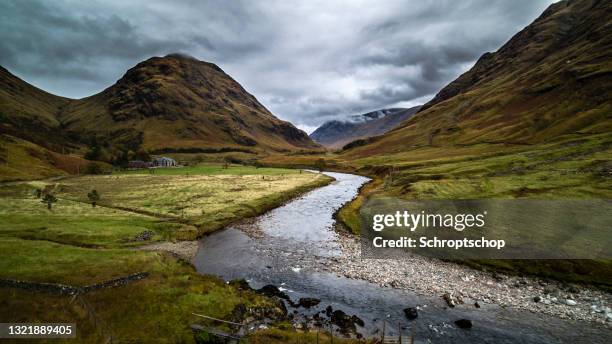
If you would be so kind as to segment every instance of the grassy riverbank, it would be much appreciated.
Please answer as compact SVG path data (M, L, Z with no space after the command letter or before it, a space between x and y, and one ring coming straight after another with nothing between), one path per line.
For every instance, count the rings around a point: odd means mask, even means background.
M564 136L548 143L519 145L482 143L472 145L416 146L411 148L401 147L402 141L394 142L398 145L397 152L390 153L388 148L379 154L376 145L368 147L367 152L358 148L337 154L270 157L263 160L272 166L299 166L313 164L322 157L331 168L369 176L374 180L364 187L357 198L343 207L337 214L337 219L356 235L360 232L359 210L366 198L390 197L401 200L454 199L612 199L612 181L610 177L612 149L612 138L611 134L581 135L577 134ZM530 274L548 277L570 282L582 282L612 288L612 262L604 260L523 261L519 260L480 260L464 262L478 268L489 267L516 274Z
M231 167L223 172L206 165L200 168L157 170L155 175L135 173L114 176L85 176L53 182L39 181L0 185L0 278L49 283L57 283L81 287L141 272L149 273L148 277L122 286L91 291L75 298L0 286L0 322L77 322L78 339L82 342L98 342L107 340L153 342L163 339L168 342L193 342L190 324L199 322L192 312L225 319L239 320L236 310L245 307L255 313L281 314L276 303L252 292L239 290L214 277L198 275L192 266L166 253L134 250L141 245L168 240L191 239L246 216L256 215L305 191L328 183L331 179L322 175L282 169L257 169L253 167ZM54 194L58 199L50 211L35 194L38 188ZM87 200L87 194L95 188L100 195L99 205L94 208Z

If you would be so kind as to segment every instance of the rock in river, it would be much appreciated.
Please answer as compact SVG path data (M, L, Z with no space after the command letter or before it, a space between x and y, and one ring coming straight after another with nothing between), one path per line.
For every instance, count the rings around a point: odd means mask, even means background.
M446 293L441 297L444 299L448 306L452 308L455 307L456 304L453 298L450 293Z
M266 296L272 297L276 297L290 301L290 300L289 296L285 293L279 290L276 286L272 285L265 285L265 286L257 290L257 292Z
M356 333L356 325L362 327L365 325L364 321L355 315L351 316L347 315L346 313L341 310L335 310L332 314L330 319L331 323L339 327L340 332L344 334Z
M460 320L456 320L455 323L459 328L466 329L471 329L472 327L472 321L468 319L458 319Z
M312 298L306 297L308 298L300 298L297 305L305 308L310 308L319 304L321 301L320 299Z
M407 319L412 320L418 318L418 312L417 308L413 307L408 307L403 310L405 315Z

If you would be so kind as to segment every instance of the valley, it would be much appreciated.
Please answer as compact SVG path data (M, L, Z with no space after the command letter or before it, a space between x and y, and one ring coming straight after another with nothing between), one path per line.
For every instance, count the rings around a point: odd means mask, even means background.
M434 258L414 252L383 258L370 256L362 234L367 233L367 205L380 199L392 202L490 200L561 201L597 200L606 206L612 198L612 3L598 0L562 0L550 6L493 52L466 52L459 41L421 65L408 62L429 49L420 38L382 52L373 45L399 29L400 22L377 22L359 32L368 38L360 61L356 51L342 51L341 70L323 70L341 81L298 93L317 73L310 64L295 62L295 66L309 70L301 76L281 73L275 49L254 77L244 75L261 49L252 43L214 45L201 36L198 56L219 57L224 67L181 53L143 54L130 55L128 69L101 91L76 100L48 93L0 66L0 323L29 322L77 323L77 342L131 342L216 343L220 336L240 336L247 343L379 343L400 335L417 343L608 343L612 337L612 258L605 241L610 231L591 232L585 221L602 222L608 209L588 209L587 216L568 220L554 206L545 226L528 219L542 208L524 210L525 225L488 229L500 239L508 236L554 238L562 244L600 256L525 259L527 253L545 251L535 243L515 259ZM430 88L454 57L472 66L442 87ZM236 80L244 80L261 92L261 102ZM290 30L265 38L273 48ZM373 90L378 72L390 83ZM225 61L215 48L233 51ZM374 69L362 75L357 65ZM317 128L310 135L298 128ZM416 74L422 82L409 83ZM75 342L51 339L40 342Z

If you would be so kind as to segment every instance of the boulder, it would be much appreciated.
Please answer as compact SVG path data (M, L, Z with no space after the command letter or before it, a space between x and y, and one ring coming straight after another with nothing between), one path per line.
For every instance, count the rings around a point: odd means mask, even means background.
M455 326L456 324L459 328L466 329L471 329L473 325L471 320L467 319L460 319L455 321Z
M408 307L403 310L405 315L407 319L412 320L418 318L418 312L417 308L413 307Z
M352 321L357 325L361 327L363 327L365 326L365 322L362 319L355 315L352 316Z
M272 285L265 285L265 286L257 290L257 292L263 295L271 297L277 297L285 300L290 301L290 300L289 296L285 293L279 290L276 286Z
M319 304L321 301L320 299L312 298L300 298L297 304L299 307L310 308Z
M352 333L356 333L356 324L362 327L365 325L364 321L355 315L351 316L347 315L346 313L341 310L336 310L332 312L330 320L332 324L336 325L341 333L347 335Z
M444 299L448 306L452 308L455 307L456 304L454 300L450 294L448 293L444 293L442 297Z

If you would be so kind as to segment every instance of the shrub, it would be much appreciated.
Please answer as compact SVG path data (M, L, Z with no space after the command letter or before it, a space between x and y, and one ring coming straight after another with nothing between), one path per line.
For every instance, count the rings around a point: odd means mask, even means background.
M315 163L315 168L320 172L321 172L325 169L327 165L324 159L323 158L319 158Z
M41 201L42 203L46 203L47 205L48 210L51 210L52 208L52 204L57 202L57 198L53 195L49 193L45 194L45 195Z
M92 205L92 207L95 207L100 198L100 196L97 191L96 189L93 190L87 194L87 196Z
M102 171L102 167L99 163L91 162L93 163L89 163L86 167L86 171L84 171L88 174L93 174L95 175L100 174L104 171Z

